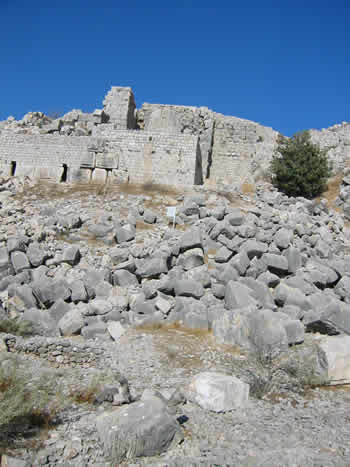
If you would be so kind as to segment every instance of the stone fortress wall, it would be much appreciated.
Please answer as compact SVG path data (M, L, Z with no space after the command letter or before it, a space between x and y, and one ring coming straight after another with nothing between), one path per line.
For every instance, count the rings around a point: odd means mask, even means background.
M49 179L57 181L115 183L125 182L136 183L156 183L181 186L200 184L239 186L245 182L252 183L260 177L267 168L276 147L277 132L252 121L218 114L205 107L174 106L144 103L137 111L131 87L112 87L103 101L104 107L90 114L75 109L55 121L38 112L30 113L18 122L12 118L0 123L0 168L10 175L26 175L38 179ZM343 167L350 156L350 124L344 123L321 131L311 130L312 140L328 150L336 168Z

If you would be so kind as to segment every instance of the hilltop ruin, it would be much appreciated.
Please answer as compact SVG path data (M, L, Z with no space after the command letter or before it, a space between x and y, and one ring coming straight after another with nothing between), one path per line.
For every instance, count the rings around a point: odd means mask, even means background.
M277 131L251 121L216 113L206 107L193 107L151 104L144 103L140 109L136 109L133 91L127 87L112 87L103 101L103 109L99 109L90 114L77 110L73 110L60 118L53 120L39 112L31 112L18 122L12 117L0 123L0 168L8 175L27 175L35 179L49 179L53 181L115 183L125 182L138 183L151 183L182 186L205 184L216 186L223 184L238 187L244 183L252 183L262 176L269 163L276 145ZM342 167L350 156L350 123L343 123L321 131L311 130L312 139L328 150L336 168Z

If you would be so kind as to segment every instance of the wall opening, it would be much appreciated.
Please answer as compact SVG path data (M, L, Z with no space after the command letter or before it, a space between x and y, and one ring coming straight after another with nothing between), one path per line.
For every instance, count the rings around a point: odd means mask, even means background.
M10 170L10 175L13 176L15 175L16 171L16 161L11 161Z
M62 183L67 182L68 170L67 164L63 164L63 169L60 181Z

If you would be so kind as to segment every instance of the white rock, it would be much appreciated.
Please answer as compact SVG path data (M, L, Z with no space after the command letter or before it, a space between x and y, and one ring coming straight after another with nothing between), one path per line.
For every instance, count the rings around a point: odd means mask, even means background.
M330 336L320 339L319 346L324 352L327 363L328 376L329 384L333 385L346 384L350 384L350 336Z
M107 329L112 338L116 341L118 341L123 334L125 333L125 329L123 327L120 323L120 322L113 321L109 321L107 324Z
M193 377L185 391L188 400L197 404L201 407L208 410L216 412L224 412L244 406L248 400L249 394L249 385L241 381L236 377L223 374L216 372L203 372Z

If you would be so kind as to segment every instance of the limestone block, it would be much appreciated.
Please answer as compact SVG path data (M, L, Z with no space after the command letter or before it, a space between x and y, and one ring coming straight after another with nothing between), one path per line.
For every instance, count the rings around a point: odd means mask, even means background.
M92 172L92 176L91 181L95 183L98 183L105 184L107 179L107 173L105 169L97 168L95 168Z
M113 340L118 341L123 334L125 333L125 329L124 328L120 323L120 322L113 321L109 321L107 324L107 329Z
M96 154L95 166L98 168L111 169L118 169L119 165L119 158L118 154L108 153L107 154L103 153L100 153Z
M205 409L215 412L225 412L242 407L247 403L249 395L249 385L241 381L235 377L216 372L204 372L193 377L185 391L186 398L190 401L195 403Z

